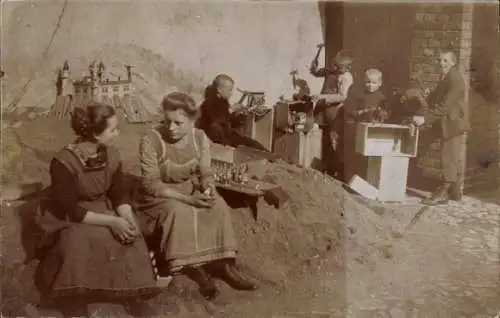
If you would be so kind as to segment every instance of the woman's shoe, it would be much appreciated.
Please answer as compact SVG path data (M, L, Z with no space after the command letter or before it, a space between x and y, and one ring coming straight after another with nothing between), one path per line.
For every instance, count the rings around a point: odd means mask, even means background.
M251 291L258 289L258 285L252 282L245 278L238 272L234 266L232 261L219 261L214 263L213 275L221 279L234 289L238 290L242 290Z
M186 267L183 271L188 277L196 282L199 286L199 290L200 292L206 300L213 300L219 295L219 291L218 291L212 278L207 273L202 266L198 267Z

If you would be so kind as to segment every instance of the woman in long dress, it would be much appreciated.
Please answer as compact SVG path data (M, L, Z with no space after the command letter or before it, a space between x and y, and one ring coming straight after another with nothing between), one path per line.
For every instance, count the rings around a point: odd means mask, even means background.
M42 232L41 239L37 247L36 256L40 261L35 274L35 283L43 299L50 300L57 305L65 317L88 316L87 304L95 302L122 302L133 316L154 316L154 310L143 301L156 295L161 291L157 285L154 272L146 245L138 226L130 202L130 196L124 183L121 160L116 149L108 144L118 135L117 117L112 106L93 103L84 108L75 109L71 120L72 127L77 136L76 140L59 151L50 164L51 186L50 195L42 206L37 222Z
M255 290L257 286L240 275L233 266L237 250L237 245L230 217L231 211L225 202L215 191L214 176L211 169L210 141L204 132L194 128L198 110L192 98L184 93L171 93L164 98L162 104L164 115L164 123L153 129L144 136L140 143L141 184L136 202L138 211L142 217L146 238L152 238L159 251L165 269L171 274L182 273L186 274L198 283L202 294L207 299L212 299L219 294L211 277L221 278L234 288L241 290Z

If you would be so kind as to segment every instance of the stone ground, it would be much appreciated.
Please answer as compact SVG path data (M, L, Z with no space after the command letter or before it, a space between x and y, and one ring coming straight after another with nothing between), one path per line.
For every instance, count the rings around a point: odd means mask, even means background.
M278 315L275 310L278 299L255 301L248 305L254 308L259 308L258 313L264 312L267 305L269 315L243 316L249 317L326 317L380 318L470 318L493 317L500 312L500 292L499 237L500 197L494 192L480 195L483 201L468 196L462 204L453 203L448 206L436 207L423 214L411 230L405 231L405 227L413 216L421 207L414 198L409 203L373 206L374 210L379 212L383 221L392 223L394 240L388 241L384 248L385 260L372 265L370 271L366 271L366 265L361 260L348 256L345 277L340 273L322 273L314 279L308 278L306 282L297 282L295 291L304 290L305 283L314 286L314 295L293 295L282 309L282 313ZM339 310L338 299L334 299L340 288L340 281L344 282L346 294L346 311ZM240 312L245 312L245 308L239 308Z
M453 203L448 206L436 207L426 212L409 231L405 231L405 226L421 206L417 204L393 205L384 210L383 218L392 217L396 220L393 236L396 240L388 245L387 258L393 261L376 267L372 273L359 273L354 270L347 281L349 312L347 316L359 318L368 317L445 317L455 318L492 317L500 311L499 221L500 213L500 199L498 191L481 194L481 200L467 197L462 204Z

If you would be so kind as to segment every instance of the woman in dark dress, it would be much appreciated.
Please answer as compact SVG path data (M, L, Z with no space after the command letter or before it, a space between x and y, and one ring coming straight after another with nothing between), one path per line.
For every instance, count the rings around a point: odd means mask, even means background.
M160 292L145 242L140 233L124 182L121 159L116 149L108 144L118 135L117 119L113 107L93 102L84 109L75 109L71 119L71 125L77 136L76 140L59 151L50 164L51 184L50 195L42 206L37 222L42 232L36 255L40 261L35 274L35 283L43 299L50 300L57 305L65 317L88 316L87 305L94 302L119 302L125 305L132 316L154 316L153 309L143 301L156 295Z

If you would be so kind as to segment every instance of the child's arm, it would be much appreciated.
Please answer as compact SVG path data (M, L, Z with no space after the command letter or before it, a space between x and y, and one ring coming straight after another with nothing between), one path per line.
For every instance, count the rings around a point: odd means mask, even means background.
M353 78L351 73L344 73L341 78L340 81L337 94L321 94L316 96L317 99L324 99L326 103L341 103L345 101L347 97L349 90L351 87L353 83Z
M317 64L313 64L315 65L311 65L310 72L310 74L316 77L326 77L326 73L327 74L326 68L319 68Z

